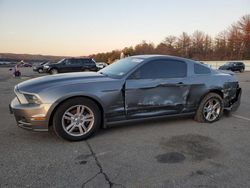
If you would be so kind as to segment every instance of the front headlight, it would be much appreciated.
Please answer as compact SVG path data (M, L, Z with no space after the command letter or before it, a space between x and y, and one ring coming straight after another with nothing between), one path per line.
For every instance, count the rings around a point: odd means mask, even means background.
M26 99L29 104L41 104L41 102L37 96L30 94L24 94L24 95Z

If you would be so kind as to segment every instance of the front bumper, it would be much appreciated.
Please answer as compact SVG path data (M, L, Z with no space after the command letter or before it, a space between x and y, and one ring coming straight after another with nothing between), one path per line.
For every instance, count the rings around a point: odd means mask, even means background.
M231 111L235 111L239 108L241 100L242 89L240 88L238 88L236 93L236 97L231 101L232 103L232 107Z
M48 110L49 109L51 105L49 104L40 104L42 105L34 104L20 104L20 103L17 98L14 98L9 106L10 110L10 113L13 113L14 115L18 126L25 129L29 130L38 131L48 131L49 122L49 118L46 117Z

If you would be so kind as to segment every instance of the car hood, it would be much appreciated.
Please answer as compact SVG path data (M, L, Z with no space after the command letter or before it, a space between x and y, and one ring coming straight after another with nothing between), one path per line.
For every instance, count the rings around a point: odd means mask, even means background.
M53 75L45 76L28 80L21 83L17 85L17 89L22 92L32 92L30 93L37 92L54 87L55 87L72 84L76 84L80 83L82 84L86 83L97 82L111 81L115 79L113 79L96 72L81 72L77 73L69 73Z
M220 66L220 68L227 68L231 66L229 65L224 65Z
M217 70L218 73L229 74L227 75L235 76L235 73L230 70L220 70L221 69Z

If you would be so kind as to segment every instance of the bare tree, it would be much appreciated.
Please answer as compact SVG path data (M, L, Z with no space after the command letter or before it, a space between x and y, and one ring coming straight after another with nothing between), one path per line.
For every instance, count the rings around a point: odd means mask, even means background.
M241 49L240 47L241 58L244 58L249 59L250 57L250 14L243 16L237 23L237 25L241 33Z
M239 27L235 24L234 24L229 28L228 33L228 42L229 58L232 59L241 59L242 57L241 51L242 45L242 33L240 31Z
M177 47L180 55L183 57L189 58L190 56L191 41L191 37L185 32L183 32L178 39L177 43Z
M141 41L143 42L135 46L134 50L135 54L135 55L146 54L153 54L154 52L154 45L152 43L148 43L145 41Z
M204 55L204 47L205 33L201 31L195 31L192 36L192 58L197 59L202 59Z
M220 33L215 37L214 46L214 58L218 60L222 60L226 59L228 54L227 43L227 36L228 34L226 30Z
M206 34L204 39L204 43L203 47L204 53L203 59L207 60L210 59L213 53L213 41L212 37L207 34Z

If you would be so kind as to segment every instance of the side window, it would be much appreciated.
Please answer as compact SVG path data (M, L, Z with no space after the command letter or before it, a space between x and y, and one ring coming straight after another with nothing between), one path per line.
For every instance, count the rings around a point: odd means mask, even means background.
M70 61L70 65L76 66L80 64L79 59L71 59Z
M77 60L77 65L80 66L84 65L83 64L82 60L80 59Z
M65 59L64 64L66 65L70 65L71 64L71 60L67 59Z
M76 65L77 63L77 59L71 59L70 62L71 65Z
M84 59L81 59L81 64L84 66L88 65L88 60Z
M150 79L169 78L179 78L186 77L187 73L187 65L185 62L173 60L154 60L156 61L152 61L145 64L133 73L132 78L133 79Z
M90 66L94 64L94 62L89 59L85 59L84 62L84 64Z
M194 73L197 74L210 74L211 72L211 70L207 67L203 66L205 65L194 64Z

